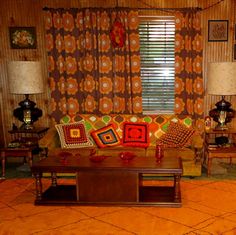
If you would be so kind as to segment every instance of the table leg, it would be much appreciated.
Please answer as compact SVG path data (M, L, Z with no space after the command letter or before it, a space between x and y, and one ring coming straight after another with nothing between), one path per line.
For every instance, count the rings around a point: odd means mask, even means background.
M207 176L210 176L211 174L212 158L209 157L209 156L208 154L208 159L207 168Z
M1 155L2 167L2 178L5 178L5 160L6 162L5 158L6 159L5 155L5 151L1 151Z
M31 166L32 168L33 158L32 151L28 151L27 156L30 168Z
M36 201L40 201L42 198L42 184L41 180L42 176L42 173L35 173L34 176L35 176L36 184Z
M57 185L57 176L55 172L52 172L51 174L51 178L52 182L51 183L53 187L56 187Z
M180 181L181 177L178 173L178 175L174 175L174 200L175 202L179 202L181 201L180 192Z
M39 158L40 160L47 157L48 155L48 148L40 148L39 154Z

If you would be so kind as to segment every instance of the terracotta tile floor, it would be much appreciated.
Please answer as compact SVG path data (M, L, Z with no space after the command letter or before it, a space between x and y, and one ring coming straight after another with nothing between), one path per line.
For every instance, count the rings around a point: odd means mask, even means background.
M213 180L210 178L206 180L198 180L182 179L181 184L183 206L179 208L139 207L106 207L84 206L34 206L35 192L35 187L34 180L30 178L24 179L8 179L0 183L0 235L27 235L31 234L44 235L62 235L66 234L75 235L114 235L128 235L132 234L149 235L181 235L185 234L192 235L230 235L236 234L236 180ZM49 179L44 179L43 184L50 184Z

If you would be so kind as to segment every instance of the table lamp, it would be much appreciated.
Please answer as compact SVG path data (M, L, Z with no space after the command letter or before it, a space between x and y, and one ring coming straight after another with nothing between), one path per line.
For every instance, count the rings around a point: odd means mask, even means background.
M236 95L236 62L219 62L217 63L209 63L208 69L207 84L207 93L210 95L221 95L222 99L214 105L217 107L209 111L209 115L212 119L218 123L216 129L222 130L227 129L226 124L232 120L235 115L235 111L230 108L231 103L225 100L225 96Z
M23 122L21 128L26 129L33 129L33 123L38 120L38 118L42 116L42 110L35 107L36 103L30 100L29 97L30 94L34 94L43 93L44 89L43 84L43 80L41 67L41 63L37 61L12 61L8 63L8 72L9 80L10 92L14 94L25 94L25 100L21 101L19 104L20 107L16 108L13 113L16 118Z

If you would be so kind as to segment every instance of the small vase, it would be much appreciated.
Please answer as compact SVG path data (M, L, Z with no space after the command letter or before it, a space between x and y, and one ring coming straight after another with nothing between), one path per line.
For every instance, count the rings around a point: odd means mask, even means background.
M155 156L157 160L157 162L160 162L161 159L164 155L163 147L162 146L157 144L156 147L156 151Z

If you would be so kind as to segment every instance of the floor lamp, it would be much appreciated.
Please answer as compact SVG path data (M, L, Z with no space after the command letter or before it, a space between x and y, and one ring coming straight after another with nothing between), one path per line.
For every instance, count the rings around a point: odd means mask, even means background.
M36 94L43 93L44 87L41 67L41 63L37 61L12 61L8 63L8 71L10 91L11 93L16 94L25 95L25 99L19 103L19 107L15 109L13 113L16 118L23 122L21 128L26 129L33 129L33 123L38 120L38 118L42 116L42 110L35 107L36 103L30 100L29 97L30 94Z

